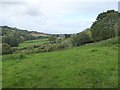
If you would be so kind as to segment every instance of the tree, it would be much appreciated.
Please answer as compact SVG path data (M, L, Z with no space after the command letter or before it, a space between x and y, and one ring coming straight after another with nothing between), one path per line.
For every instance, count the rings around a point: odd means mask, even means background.
M120 36L120 19L119 17L118 21L114 26L115 32L115 36Z
M109 10L106 12L102 12L104 13L99 14L95 22L92 24L91 29L92 36L94 40L94 41L98 41L103 40L110 38L115 37L115 30L114 26L118 20L118 12L113 10Z
M70 34L65 34L65 38L69 38L70 36Z
M19 41L17 37L13 36L6 36L2 38L2 43L5 43L11 46L11 47L15 47L19 45Z
M87 43L91 43L92 41L91 37L88 35L89 34L84 31L80 33L79 33L71 38L72 45L74 46L78 46L83 45Z

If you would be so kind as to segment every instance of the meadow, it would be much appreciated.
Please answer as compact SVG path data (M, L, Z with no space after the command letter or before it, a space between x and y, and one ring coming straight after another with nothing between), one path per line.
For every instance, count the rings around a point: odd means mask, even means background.
M18 48L23 48L35 45L38 45L43 44L48 42L48 39L40 39L36 40L32 40L26 41L22 43L21 42Z
M2 61L3 69L2 73L3 83L3 88L117 88L118 86L118 45L116 39L110 39L101 42L90 44L63 50L51 52L28 54L23 55L19 54L4 55ZM22 47L26 45L21 46Z

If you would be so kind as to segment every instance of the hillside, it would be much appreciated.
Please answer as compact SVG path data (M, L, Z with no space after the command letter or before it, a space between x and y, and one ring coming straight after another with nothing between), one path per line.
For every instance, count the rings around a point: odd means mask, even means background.
M3 58L3 88L16 87L23 88L52 88L88 88L96 88L94 87L101 88L117 88L118 86L118 49L117 38L112 38L114 39L109 39L98 43L86 45L85 46L75 47L70 49L59 51L51 52L26 55L17 54L9 55L4 55Z
M2 26L0 26L1 29L0 30L1 34L0 32L0 35L4 36L5 35L12 34L16 34L14 33L22 35L23 34L39 34L36 36L44 36L45 34L45 36L49 35L49 34L41 32L34 31L30 31L16 28L16 27Z
M34 36L38 36L36 37L41 36L49 36L49 34L40 32L32 31L28 34L30 34Z
M2 38L2 43L5 43L12 47L20 46L19 45L19 43L21 43L25 41L39 39L44 38L48 38L49 34L47 34L40 32L42 33L35 31L31 31L19 29L14 27L15 28L11 27L5 26L0 26L0 35Z

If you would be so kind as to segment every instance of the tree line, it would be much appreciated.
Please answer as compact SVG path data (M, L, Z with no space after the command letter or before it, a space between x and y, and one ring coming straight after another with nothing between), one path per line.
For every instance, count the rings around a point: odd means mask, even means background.
M92 26L88 29L84 30L84 31L77 34L73 36L71 41L72 41L73 46L78 46L88 43L96 42L104 40L118 36L120 36L120 27L119 29L120 25L120 19L118 11L113 10L109 10L106 12L100 13L97 17L95 22L93 22Z

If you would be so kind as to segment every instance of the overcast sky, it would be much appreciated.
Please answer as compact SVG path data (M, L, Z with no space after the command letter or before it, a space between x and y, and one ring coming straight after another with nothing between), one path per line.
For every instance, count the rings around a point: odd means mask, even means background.
M75 33L80 32L85 29L90 27L95 20L98 14L104 11L111 10L111 9L118 10L118 1L120 0L89 0L89 2L86 0L1 0L0 3L0 12L3 12L1 13L0 14L0 26L3 25L11 26L12 27L16 27L22 29L26 29L32 31L37 31L47 33Z

